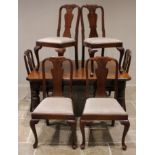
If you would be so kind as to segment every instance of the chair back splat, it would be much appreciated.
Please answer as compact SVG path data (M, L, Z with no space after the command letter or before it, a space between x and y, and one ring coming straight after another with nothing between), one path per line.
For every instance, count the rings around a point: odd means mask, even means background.
M61 36L60 34L61 26L62 10L65 9L66 11L64 18L65 22L65 28L63 33L63 37L67 37L71 38L71 32L70 30L72 23L74 17L73 10L77 8L78 12L77 13L77 17L75 29L75 39L77 42L78 38L78 27L80 19L80 7L78 5L74 4L70 4L68 5L64 5L60 7L59 12L58 27L57 32L57 36Z
M47 62L49 63L47 64L52 63L52 67L53 66L51 70L52 77L53 89L53 96L62 96L62 82L64 70L63 67L63 63L64 61L68 61L70 66L70 81L69 86L70 92L69 90L70 96L71 98L72 90L72 83L73 69L73 65L71 60L63 57L49 57L51 58L47 58L43 60L42 65L43 82L43 98L47 97L46 96L46 81L45 83L46 79L45 68Z
M115 63L114 68L115 73L114 74L115 78L114 76L115 84L114 88L115 92L115 98L117 98L117 94L118 88L117 84L118 78L118 70L119 66L117 60L113 58L107 57L93 57L95 58L91 58L86 61L86 95L88 95L88 89L89 91L88 87L89 79L88 66L89 62L94 61L92 62L96 62L96 67L95 71L97 80L96 83L96 89L95 96L98 97L107 97L106 88L107 77L109 72L109 69L107 67L108 62L112 62L113 61Z
M97 28L97 23L98 15L96 14L96 10L99 9L101 10L101 20L102 24L101 22L102 32L102 37L105 37L105 33L104 18L104 10L102 6L94 5L84 5L81 7L81 11L82 13L84 9L87 9L89 12L87 16L88 17L89 25L90 29L89 38L94 37L98 37ZM82 40L86 39L85 38L85 29L84 25L83 12L81 16L82 33Z
M24 60L27 72L28 75L31 71L36 70L35 67L35 65L33 55L31 50L29 49L27 49L24 53Z

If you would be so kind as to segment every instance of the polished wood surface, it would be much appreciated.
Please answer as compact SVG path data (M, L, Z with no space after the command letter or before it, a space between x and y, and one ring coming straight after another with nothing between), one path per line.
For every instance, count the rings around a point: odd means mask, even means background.
M85 81L86 79L86 73L85 68L80 68L77 70L75 69L75 65L74 65L73 74L73 81ZM33 71L28 75L27 80L30 81L42 80L42 73L41 69L38 71ZM123 80L127 81L132 79L131 78L129 74L125 72L121 72L123 73L119 73L118 76L118 80ZM65 80L69 80L69 75L70 75L69 73L68 66L67 64L63 64L65 65L65 69L68 71L64 73L63 79ZM48 68L46 74L45 72L46 76L46 80L47 79L51 80L52 79L52 75L51 74L48 70ZM114 79L114 75L112 69L110 73L109 73L107 78L110 80L110 79ZM89 78L93 80L97 80L96 79L95 73L94 76L90 76ZM73 64L76 64L74 62L73 62ZM81 63L80 60L79 63Z

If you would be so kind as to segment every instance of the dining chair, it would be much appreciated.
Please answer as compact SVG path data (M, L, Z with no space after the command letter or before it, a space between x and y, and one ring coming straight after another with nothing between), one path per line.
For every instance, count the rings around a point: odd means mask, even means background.
M110 120L114 121L115 120L120 120L121 125L124 125L124 129L122 139L122 150L126 150L127 147L125 143L125 138L130 126L130 125L127 112L123 109L117 100L118 86L117 87L118 74L119 70L118 67L118 63L116 59L108 57L93 57L95 58L91 58L86 61L86 96L88 96L89 84L89 83L91 79L90 75L88 72L88 65L90 61L92 61L96 64L95 68L96 78L96 86L95 97L88 97L85 104L83 112L80 119L80 127L82 135L82 140L81 149L85 149L85 130L84 128L86 124L93 123L93 121L100 120L98 121ZM107 97L106 88L106 83L110 78L115 80L114 81L114 85L115 93L114 98L109 98ZM114 76L110 75L109 74L108 63L112 63L114 67Z
M129 49L128 48L125 52L123 59L123 61L120 72L124 72L128 73L130 68L131 58L131 50ZM111 91L113 90L108 90L108 96L111 96Z
M115 48L119 51L120 55L119 60L119 68L120 70L122 58L124 53L123 42L119 40L114 38L110 38L106 37L105 33L104 14L104 10L102 6L97 5L87 4L88 5L83 5L81 8L81 27L82 33L82 62L81 66L84 67L85 59L85 47L89 48L88 49L89 55L90 57L94 57L95 53L99 50L97 49L102 49L101 54L101 56L104 56L104 48ZM87 23L86 23L88 20L89 27L90 29L89 36L86 37L86 35L85 28L87 31L88 27L86 27ZM101 27L101 35L100 37L97 31L97 27ZM91 73L92 75L94 71L93 62L91 62L91 69L92 73ZM85 12L88 11L87 17L85 17ZM97 23L101 23L101 25L97 25ZM101 18L101 19L99 18L100 16Z
M30 126L33 132L35 139L35 141L33 145L34 148L37 148L38 144L37 132L36 131L35 124L36 124L42 119L48 120L52 119L57 120L66 120L71 127L72 133L72 148L75 149L76 147L76 117L74 116L72 98L71 100L72 92L72 83L73 69L73 65L71 60L63 57L51 57L43 60L42 65L43 86L43 99L40 103L31 114ZM63 97L62 86L63 79L62 81L64 71L63 66L63 62L69 63L68 64L70 68L69 78L70 76L69 87L69 97ZM46 90L47 71L46 73L45 71L45 67L47 64L50 65L51 69L51 73L53 86L53 92L51 97L48 97L45 90Z
M58 56L63 56L65 51L66 51L66 48L70 47L74 47L75 49L75 59L76 69L78 69L78 32L80 16L80 8L78 5L74 4L68 4L61 6L59 10L58 28L57 31L57 37L48 37L39 39L36 41L36 45L34 49L36 55L37 61L37 69L39 69L39 63L40 65L39 58L39 50L43 47L47 47L56 48L57 53L58 51ZM73 19L75 19L75 27L74 36L71 35L71 29L73 24ZM65 22L64 28L64 32L63 29L62 21L63 10L67 10L66 11L64 15L64 24ZM77 9L77 13L76 11ZM63 34L62 32L63 30Z
M32 71L36 71L37 70L36 67L34 60L33 54L32 50L28 49L24 52L24 60L27 73L28 76ZM53 88L52 90L52 85L48 82L46 83L47 85L46 92L48 96L49 92L52 92ZM35 109L35 105L32 104L32 100L31 102L30 107L30 112L31 112ZM40 91L42 91L42 85L40 88Z

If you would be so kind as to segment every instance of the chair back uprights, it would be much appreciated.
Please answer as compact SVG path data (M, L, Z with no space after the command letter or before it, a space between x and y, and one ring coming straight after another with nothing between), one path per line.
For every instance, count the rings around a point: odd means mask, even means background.
M42 68L43 84L43 98L47 97L46 96L46 81L45 83L46 79L45 66L50 63L52 63L51 70L49 71L51 71L53 87L53 91L52 95L55 96L62 96L62 86L64 70L63 67L63 62L65 62L65 61L69 63L70 69L69 75L70 74L69 88L70 98L72 94L72 85L73 69L73 65L71 60L63 57L49 57L51 58L47 58L43 60L42 64Z
M107 97L106 88L106 81L108 80L108 76L109 70L107 64L108 66L108 62L114 62L114 69L113 67L114 75L114 87L115 95L114 95L117 100L118 84L118 71L119 67L118 62L116 59L108 57L93 57L95 58L91 58L86 61L86 94L88 97L88 92L89 88L88 90L89 80L92 79L88 76L91 75L87 72L89 72L88 66L89 62L94 61L92 62L96 62L95 69L96 67L95 71L97 80L96 78L96 89L95 96L98 97Z
M28 75L31 71L36 70L33 56L32 51L29 49L27 49L24 53L24 59L25 65L27 72Z
M70 30L74 16L73 11L75 9L77 9L77 17L75 29L75 35L74 37L77 43L78 39L78 30L80 18L80 7L78 5L74 4L66 4L68 5L64 5L60 7L59 12L58 27L57 32L57 36L59 37L62 35L60 35L62 19L62 10L65 9L66 11L65 16L64 14L65 26L64 31L62 36L65 37L67 37L71 38L71 32Z

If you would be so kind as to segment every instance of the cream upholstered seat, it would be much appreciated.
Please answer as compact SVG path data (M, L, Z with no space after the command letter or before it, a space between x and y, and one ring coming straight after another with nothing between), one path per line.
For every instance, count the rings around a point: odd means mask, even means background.
M96 114L105 115L127 115L127 114L124 110L120 105L116 99L112 98L88 98L86 101L86 103L84 108L83 115L91 114L91 115L95 114L96 116Z
M72 100L70 98L60 97L48 97L46 98L40 102L40 103L37 107L33 112L33 114L39 114L37 115L42 114L40 115L45 114L54 114L52 115L56 114L69 115L74 115L73 112L72 104Z
M105 44L109 44L118 43L122 43L120 40L111 38L101 37L91 37L93 38L88 38L84 40L84 43L95 44L103 44L101 45Z
M73 43L76 41L72 38L64 37L45 37L47 38L43 38L36 41L39 42L46 43L50 43L61 44L68 43Z

